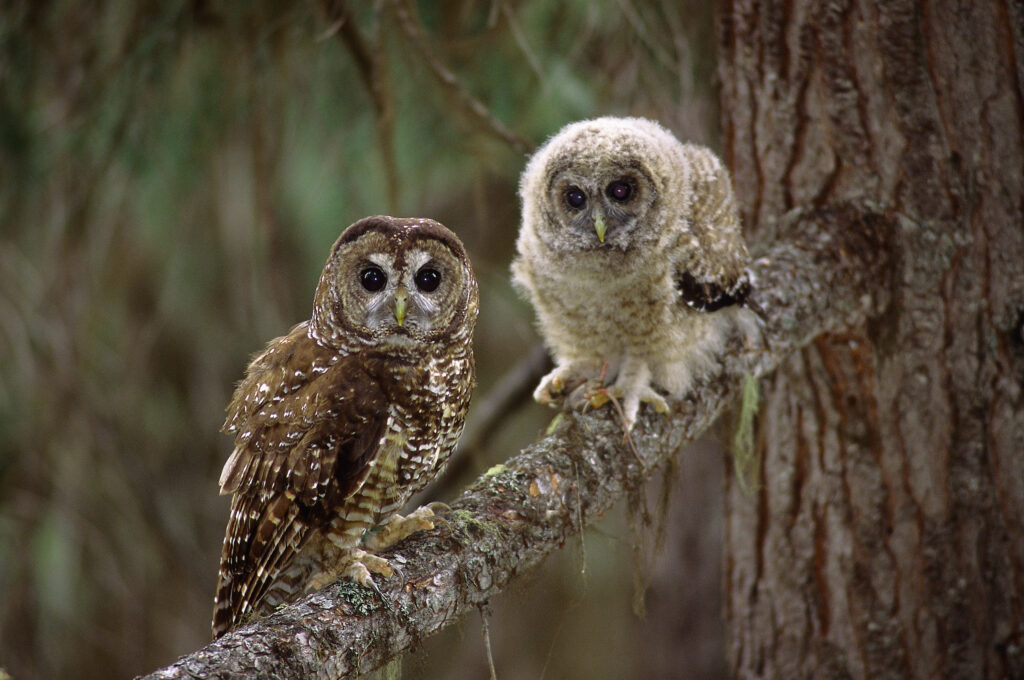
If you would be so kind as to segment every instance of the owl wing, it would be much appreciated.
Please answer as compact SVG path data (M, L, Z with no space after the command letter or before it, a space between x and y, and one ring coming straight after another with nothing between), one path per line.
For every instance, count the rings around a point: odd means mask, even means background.
M705 147L684 144L683 149L689 173L687 194L690 200L685 217L685 227L679 231L679 239L673 250L678 254L675 262L674 281L683 301L694 310L705 312L712 312L727 306L747 303L753 287L746 269L749 257L742 235L738 209L728 172L718 157Z
M257 604L312 531L330 520L330 510L359 488L369 471L369 463L384 432L387 420L388 402L370 364L357 355L342 355L322 347L308 337L303 323L252 361L228 408L224 431L235 435L235 448L220 477L221 493L234 493L222 554L213 625L215 637L229 629Z
M745 270L734 282L728 282L712 280L699 280L690 272L686 270L681 270L676 273L675 280L676 286L684 302L693 309L703 312L712 312L727 306L746 303L751 292L752 288Z

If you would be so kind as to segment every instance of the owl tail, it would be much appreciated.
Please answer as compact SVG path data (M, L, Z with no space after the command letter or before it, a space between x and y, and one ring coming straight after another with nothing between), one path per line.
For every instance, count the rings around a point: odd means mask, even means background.
M212 629L213 639L217 639L229 630L234 625L233 604L231 599L233 587L231 574L222 568L219 575L214 604L212 623Z

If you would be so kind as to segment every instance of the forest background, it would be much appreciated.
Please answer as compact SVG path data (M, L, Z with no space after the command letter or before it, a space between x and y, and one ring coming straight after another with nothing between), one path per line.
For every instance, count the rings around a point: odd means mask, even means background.
M231 3L141 0L131 3L41 1L8 2L0 12L0 665L18 679L128 677L154 669L205 643L228 502L215 488L230 442L219 432L225 404L251 353L310 314L314 285L331 244L345 226L368 214L433 216L465 240L481 285L481 315L475 342L478 370L477 406L538 343L529 307L510 288L508 270L520 213L515 187L529 150L572 120L605 114L657 118L682 138L718 147L712 3L626 0L510 1ZM650 550L659 527L649 526L638 554L631 522L621 507L491 604L488 629L500 678L719 677L724 674L720 587L722 476L729 463L712 440L680 453L675 467L652 483L652 498L671 485L662 548ZM536 439L553 413L522 399L487 434L486 445L464 451L429 500L451 499L468 481ZM473 616L425 643L403 666L406 678L482 677L487 670L479 618ZM635 615L636 578L646 583L646 616Z

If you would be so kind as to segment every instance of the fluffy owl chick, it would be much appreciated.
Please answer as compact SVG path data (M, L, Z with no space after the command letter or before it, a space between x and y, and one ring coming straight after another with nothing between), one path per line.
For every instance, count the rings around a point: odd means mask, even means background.
M741 306L751 289L746 269L749 259L727 170L713 153L700 146L681 143L661 125L645 119L606 117L569 124L534 154L521 177L522 223L512 270L514 284L525 294L537 312L541 334L555 358L556 368L541 381L533 396L547 404L579 382L587 381L593 406L614 396L620 400L628 430L634 425L640 403L647 402L663 413L669 409L659 390L678 396L716 366L716 354L737 323L750 333L757 323ZM607 390L596 391L606 381L613 381Z
M475 377L471 340L478 312L478 287L462 243L450 230L432 220L370 217L353 224L337 239L318 283L311 320L299 324L252 360L228 407L224 431L234 437L234 449L220 475L220 492L234 494L223 547L213 619L213 633L216 638L254 613L259 615L342 576L375 588L370 572L391 576L392 566L370 551L380 550L416 531L433 527L430 508L421 508L405 518L395 514L410 497L441 472L461 432Z

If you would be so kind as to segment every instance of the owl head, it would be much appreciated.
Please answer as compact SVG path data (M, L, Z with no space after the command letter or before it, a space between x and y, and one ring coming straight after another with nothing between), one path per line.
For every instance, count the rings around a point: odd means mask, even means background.
M428 343L449 342L467 332L472 332L478 309L477 285L465 248L456 235L440 223L429 219L376 216L365 218L349 226L335 242L317 287L311 329L317 341L339 347L352 345L354 340L364 346L400 347Z
M672 200L680 194L675 189L682 145L672 134L655 122L639 118L604 117L574 123L565 127L536 152L527 165L520 182L520 195L523 203L524 229L531 230L547 246L561 252L573 251L628 250L656 242Z

